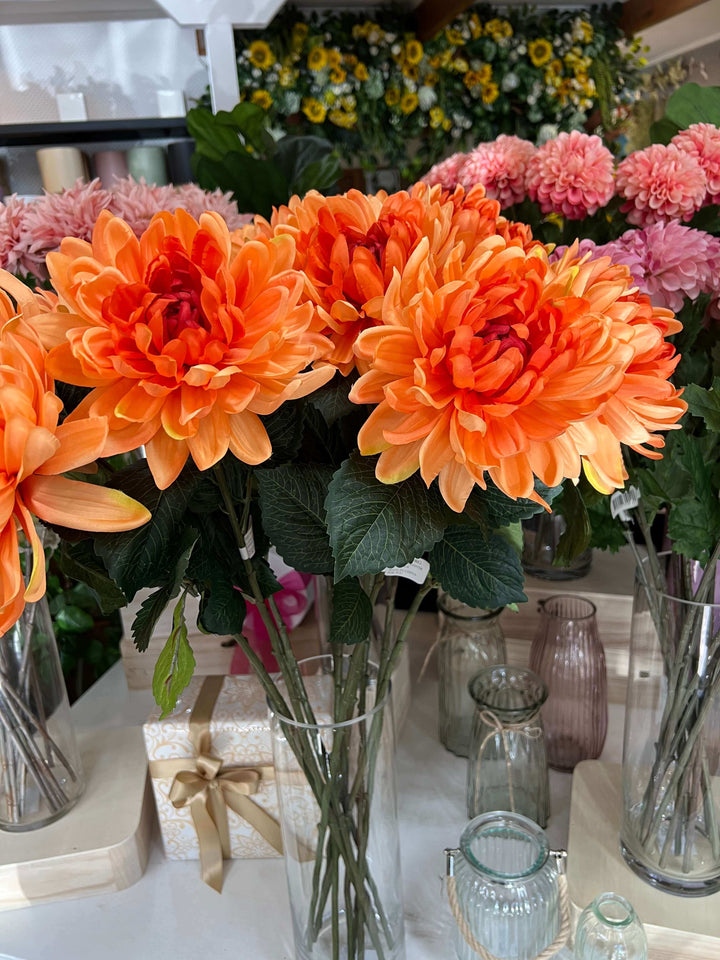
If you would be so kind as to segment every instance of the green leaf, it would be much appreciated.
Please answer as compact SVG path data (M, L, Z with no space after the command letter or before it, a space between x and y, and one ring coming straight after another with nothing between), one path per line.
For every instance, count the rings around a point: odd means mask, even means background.
M241 632L246 613L246 603L241 593L230 580L219 575L211 580L210 588L202 593L198 623L206 632L221 635L234 635Z
M196 148L195 163L200 155L221 162L229 152L245 150L236 130L226 125L219 123L211 111L198 107L188 111L186 121L189 133L196 141Z
M106 615L125 606L127 602L127 597L116 583L109 577L103 565L94 550L91 541L86 539L76 543L63 542L58 558L61 570L67 576L85 583L89 586L96 598L101 611Z
M518 555L514 549L501 535L493 534L486 540L476 527L456 526L448 529L441 541L434 546L429 555L431 574L454 598L472 606L494 608L527 600L523 590L524 576Z
M586 550L591 543L592 531L586 506L578 488L571 480L566 479L563 484L563 491L554 504L554 509L564 517L566 524L566 528L558 542L556 553L553 563L559 566L569 566L573 560Z
M149 522L136 530L123 533L101 534L95 537L96 551L105 563L110 575L130 599L141 588L166 582L169 558L174 567L178 542L181 541L187 523L186 518L187 509L199 481L199 473L192 467L185 467L176 480L165 490L158 491L145 461L141 461L122 478L122 489L138 499L153 513Z
M321 413L327 425L331 426L337 421L347 415L356 412L358 408L349 398L349 393L353 383L349 378L337 375L331 382L319 390L315 391L308 399L310 404Z
M354 453L333 476L325 504L330 541L335 559L334 577L338 582L346 577L378 573L390 566L401 566L422 555L442 537L445 525L444 505L435 487L428 490L418 473L397 484L383 484L375 478L376 458L366 458Z
M272 455L271 460L272 464L285 462L294 458L298 452L302 439L303 403L290 401L285 403L274 413L261 418L269 437L272 447Z
M372 622L373 609L369 598L356 578L348 578L334 585L332 597L332 612L330 624L330 643L355 644L368 640Z
M673 505L668 518L668 535L673 543L673 550L690 558L702 561L706 559L718 537L708 528L713 526L704 505L697 501L682 501Z
M477 486L473 488L461 518L466 518L477 524L488 533L497 528L528 519L545 509L542 505L525 498L514 500L506 495L489 480L487 490L483 490ZM537 493L550 504L560 492L562 487L549 488L537 481L536 486Z
M190 556L194 546L198 539L198 532L190 526L182 535L180 551L174 569L170 578L161 588L143 601L132 625L132 639L137 649L143 653L147 648L158 620L169 603L178 593L187 568Z
M711 388L707 390L694 384L687 385L682 398L687 401L690 413L694 416L701 417L704 421L709 431L720 432L720 377L715 377Z
M695 123L709 123L720 127L720 86L707 87L701 86L696 83L686 83L676 90L670 97L667 103L665 116L671 121L677 124L682 130Z
M161 719L166 716L174 709L178 697L189 683L195 669L195 659L187 637L187 627L185 622L184 609L186 593L183 592L174 609L172 632L158 658L154 671L152 687L155 700L162 710Z
M202 156L198 157L194 166L198 182L203 189L212 190L218 187L224 191L230 191L237 203L239 211L257 213L270 218L273 206L286 202L290 195L289 185L278 168L260 159L234 152L225 155L221 161Z
M291 192L302 196L310 189L324 190L330 187L337 181L340 171L339 160L328 140L314 136L286 136L277 142L273 158L287 181Z
M333 472L329 465L296 464L272 469L256 470L263 526L271 541L287 564L300 571L316 574L332 573L334 562L325 520L325 502Z
M679 125L667 117L662 117L650 125L650 134L651 142L665 145L669 144L673 137L679 133L681 129Z
M69 605L63 607L57 614L55 618L55 624L63 631L78 633L83 633L93 629L94 623L93 617L85 611L73 605Z

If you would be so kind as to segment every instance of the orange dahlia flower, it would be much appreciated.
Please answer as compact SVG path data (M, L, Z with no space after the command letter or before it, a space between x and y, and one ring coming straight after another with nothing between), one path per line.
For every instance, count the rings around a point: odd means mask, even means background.
M325 359L347 376L357 362L353 347L358 335L365 328L376 324L381 302L395 271L403 271L410 256L424 237L430 238L433 261L439 270L462 242L466 251L479 241L500 231L515 235L512 228L500 214L500 203L487 199L481 186L467 194L460 188L453 195L419 182L409 192L403 191L388 196L383 191L371 197L352 189L345 195L326 198L312 191L301 200L296 196L275 212L270 222L257 218L253 229L268 236L291 235L296 243L295 267L305 273L309 284L306 294L316 304L320 328L332 343L332 350ZM532 240L523 234L520 242Z
M583 466L589 478L604 490L621 486L625 477L619 443L625 442L644 452L643 444L663 445L655 431L674 426L686 407L667 380L678 359L663 336L680 328L668 310L652 309L648 298L637 294L628 270L605 261L585 262L569 255L552 265L541 245L525 250L521 242L496 235L476 244L468 255L451 256L439 277L426 239L416 248L403 273L393 277L382 307L382 325L361 332L355 350L368 367L351 391L354 402L377 404L358 436L363 455L380 454L375 474L382 482L395 483L419 470L428 486L437 477L444 500L456 511L461 511L474 485L486 486L486 473L507 496L541 500L534 491L535 478L552 487L565 478L577 479ZM452 266L459 258L462 271Z
M146 508L119 491L65 478L59 475L87 464L98 456L107 438L107 421L93 417L58 423L63 402L55 395L53 379L45 370L46 353L31 325L37 308L29 289L8 274L0 273L0 284L13 295L20 309L27 303L27 313L18 316L10 298L0 290L0 471L0 634L5 633L19 617L26 601L37 601L45 592L44 552L33 522L33 515L45 521L88 531L121 531L139 527L151 517ZM22 530L33 550L33 563L26 588L19 558L18 532Z
M47 258L49 273L60 302L59 309L36 318L36 326L49 346L48 368L59 380L94 389L68 419L72 421L89 415L107 417L109 432L103 452L107 456L145 445L148 463L159 488L167 488L179 474L190 454L199 469L208 469L230 451L245 463L258 464L271 456L270 439L258 415L273 413L286 399L301 397L329 380L332 369L305 370L329 348L326 340L312 329L313 307L300 302L305 278L292 267L296 252L291 237L263 238L233 245L226 223L214 212L201 215L199 222L180 210L156 214L139 240L125 222L105 211L98 218L91 243L69 238Z

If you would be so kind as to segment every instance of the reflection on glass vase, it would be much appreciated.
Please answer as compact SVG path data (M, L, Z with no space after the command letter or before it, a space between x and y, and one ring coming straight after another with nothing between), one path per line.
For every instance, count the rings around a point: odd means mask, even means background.
M558 544L567 527L565 519L560 513L548 513L544 511L522 522L523 530L522 566L526 574L542 579L554 581L576 579L586 576L590 571L592 560L592 548L587 548L567 564L556 563Z
M447 749L460 756L469 756L470 736L475 705L468 688L469 682L480 669L495 664L505 663L507 659L505 642L499 619L502 609L490 610L470 607L441 592L438 602L439 737Z
M84 781L47 600L43 597L35 603L26 604L20 618L0 639L0 797L0 830L19 831L39 828L60 818L76 803L84 788Z
M359 701L335 695L356 666L357 656L323 656L299 661L315 722L302 722L273 710L271 720L276 781L278 790L289 895L297 960L401 960L405 957L394 761L394 734L390 691L376 702L377 679L371 665L361 683ZM288 696L283 682L278 684L281 695Z
M675 555L660 558L663 592L655 588L656 575L645 569L636 579L632 617L629 680L626 707L623 764L623 813L621 847L625 860L635 872L652 885L682 896L703 896L720 890L720 671L720 588L717 581L706 580L697 563ZM699 581L704 580L710 602L694 601Z

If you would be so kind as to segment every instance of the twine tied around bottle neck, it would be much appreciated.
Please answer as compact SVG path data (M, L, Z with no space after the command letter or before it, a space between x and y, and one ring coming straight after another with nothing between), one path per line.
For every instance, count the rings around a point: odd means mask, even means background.
M479 715L479 719L487 726L491 728L489 732L482 741L477 754L476 769L479 774L485 749L490 741L499 735L502 740L507 772L509 805L508 809L513 813L517 812L515 806L512 767L507 736L508 733L515 733L529 740L539 740L544 733L540 726L527 726L530 722L538 716L539 710L521 723L505 723L494 713L488 709L483 709Z
M551 960L559 950L567 944L571 929L571 919L567 881L564 869L567 852L563 850L549 852L557 860L558 902L560 914L560 926L555 939L536 956L533 960ZM483 960L501 960L475 938L459 904L453 867L455 854L460 851L447 849L446 853L447 857L447 869L446 880L449 905L454 918L467 945Z

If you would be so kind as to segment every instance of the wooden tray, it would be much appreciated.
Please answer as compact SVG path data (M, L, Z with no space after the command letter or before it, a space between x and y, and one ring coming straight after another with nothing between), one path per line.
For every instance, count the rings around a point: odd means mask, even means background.
M0 834L0 912L40 903L84 897L122 890L140 879L147 863L154 813L147 772L147 763L141 727L79 732L79 741L87 788L74 808L63 818L45 827L29 832Z
M570 897L575 907L581 910L601 892L613 891L629 899L645 926L649 944L649 960L720 960L720 893L708 897L696 898L677 897L657 890L636 876L625 863L620 852L619 839L622 797L620 765L586 760L575 768L573 779L568 846L568 882Z

